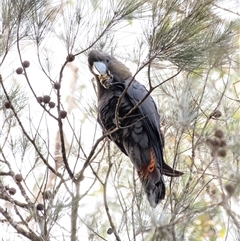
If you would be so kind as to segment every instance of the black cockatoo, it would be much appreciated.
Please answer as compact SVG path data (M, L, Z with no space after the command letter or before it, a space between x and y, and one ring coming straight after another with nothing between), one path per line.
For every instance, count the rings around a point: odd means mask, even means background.
M147 196L150 205L155 208L160 201L165 198L165 187L162 175L173 177L181 176L183 173L173 169L164 162L163 157L163 141L160 130L160 117L157 111L156 104L144 86L134 79L128 68L122 63L112 56L100 51L92 50L88 56L88 62L90 70L95 77L97 82L98 100L98 121L102 128L105 134L119 126L118 130L109 134L108 137L118 146L120 150L130 158L137 172Z

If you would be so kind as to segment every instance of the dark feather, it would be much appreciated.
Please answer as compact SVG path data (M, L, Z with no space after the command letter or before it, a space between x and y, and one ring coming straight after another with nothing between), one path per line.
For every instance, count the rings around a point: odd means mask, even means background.
M110 139L115 142L122 152L126 154L131 160L138 173L151 206L156 207L160 200L164 198L165 194L165 187L162 175L174 177L184 174L173 169L164 162L163 157L163 142L160 130L160 117L157 111L156 104L144 86L137 81L132 79L132 74L126 66L113 57L105 53L94 50L89 53L88 61L90 70L94 74L97 81L98 89L98 120L104 132L113 130L116 126L116 120L115 113L117 102L121 95L121 100L118 113L121 128L117 131L109 135ZM98 76L93 70L94 63L100 61L106 65L106 75L112 76L110 87L106 89L106 86L101 85L100 80L103 76ZM140 103L142 101L140 105L132 111L132 108ZM122 96L123 91L127 88L126 94Z

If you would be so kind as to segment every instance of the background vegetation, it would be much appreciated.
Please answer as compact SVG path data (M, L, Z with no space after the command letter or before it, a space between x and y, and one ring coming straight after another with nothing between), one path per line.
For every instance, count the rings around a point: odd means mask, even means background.
M239 1L201 0L110 0L53 1L43 0L3 0L1 4L0 32L0 106L1 110L0 125L0 240L72 240L116 240L120 241L177 240L240 240L240 208L239 204L240 182L240 107L239 22ZM97 109L95 86L87 66L87 52L92 49L102 50L112 54L127 65L139 81L147 86L157 103L162 119L161 125L165 140L164 156L167 163L185 172L184 176L175 179L165 178L167 185L167 196L155 210L149 206L131 162L108 139L104 138L96 121Z

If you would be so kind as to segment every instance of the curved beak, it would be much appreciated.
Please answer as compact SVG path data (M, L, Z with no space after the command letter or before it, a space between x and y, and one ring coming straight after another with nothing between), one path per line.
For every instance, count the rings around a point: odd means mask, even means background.
M92 69L95 74L99 76L99 75L102 76L107 74L107 69L106 65L102 62L100 61L96 61L98 62L93 62L93 66Z
M112 84L113 77L109 72L106 65L102 62L101 61L100 61L93 62L93 65L92 70L98 77L101 84L104 88L109 89Z

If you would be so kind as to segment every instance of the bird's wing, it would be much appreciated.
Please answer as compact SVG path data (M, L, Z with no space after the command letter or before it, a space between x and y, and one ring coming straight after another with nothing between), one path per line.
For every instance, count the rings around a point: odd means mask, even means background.
M145 97L145 99L137 108L142 117L142 121L147 132L148 132L149 138L153 141L161 142L160 143L160 147L163 148L163 142L162 138L160 134L160 119L159 114L158 114L156 105L153 99L148 93L147 89L141 84L138 81L134 80L130 85L127 90L127 94L129 98L133 105L133 106L138 105L140 101L142 101ZM130 80L127 80L125 84L127 88Z
M138 110L142 119L141 123L143 123L144 128L146 131L148 136L148 140L149 140L153 143L153 147L152 147L158 163L160 167L162 174L173 177L182 175L183 173L173 169L164 162L163 157L163 142L160 130L160 118L157 109L156 105L153 99L148 93L147 89L141 84L135 80L129 85L130 80L127 80L125 84L127 88L127 94L129 98L133 105L133 106L138 105L140 101L145 100L138 106Z

